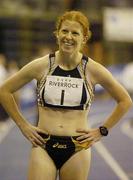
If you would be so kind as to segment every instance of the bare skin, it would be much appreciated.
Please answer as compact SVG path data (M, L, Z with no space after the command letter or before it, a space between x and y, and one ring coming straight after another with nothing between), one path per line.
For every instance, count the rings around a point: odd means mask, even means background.
M24 136L31 142L33 146L30 160L28 180L55 180L57 172L56 168L52 160L44 149L40 147L44 144L43 138L38 134L39 132L52 134L57 135L67 136L80 135L79 139L81 140L81 143L91 141L91 142L88 146L88 150L83 150L79 152L74 155L61 167L60 172L60 180L75 180L75 176L77 180L86 180L89 172L91 156L90 155L90 147L102 138L98 128L92 129L89 127L87 119L88 111L78 110L64 110L52 108L43 107L39 107L39 119L37 127L31 125L20 112L14 100L13 93L32 80L35 79L38 81L47 73L48 69L48 56L45 57L35 60L28 64L3 84L0 89L0 100L2 104L7 111L20 129ZM131 99L126 91L112 76L103 66L97 63L90 59L87 65L87 73L90 78L92 85L100 84L110 93L112 97L116 100L117 104L114 110L108 118L104 120L103 125L110 129L114 126L127 111L132 104ZM80 47L87 41L83 35L83 30L80 24L75 21L66 20L63 23L60 30L57 35L58 42L59 46L59 51L56 52L56 63L63 69L67 70L75 68L81 61L82 54L80 52Z

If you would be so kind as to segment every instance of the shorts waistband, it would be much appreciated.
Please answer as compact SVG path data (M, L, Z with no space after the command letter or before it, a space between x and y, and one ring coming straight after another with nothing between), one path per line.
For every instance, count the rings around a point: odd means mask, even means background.
M39 133L40 136L45 139L50 138L54 140L54 139L59 140L71 140L72 138L76 140L76 138L80 137L78 135L76 136L63 136L53 135L41 133Z

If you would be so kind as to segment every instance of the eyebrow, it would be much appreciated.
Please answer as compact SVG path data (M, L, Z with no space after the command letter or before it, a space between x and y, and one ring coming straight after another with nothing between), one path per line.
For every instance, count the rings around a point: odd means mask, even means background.
M76 28L75 30L71 30L71 31L79 34L79 32ZM61 30L68 30L68 28L66 27L62 27Z

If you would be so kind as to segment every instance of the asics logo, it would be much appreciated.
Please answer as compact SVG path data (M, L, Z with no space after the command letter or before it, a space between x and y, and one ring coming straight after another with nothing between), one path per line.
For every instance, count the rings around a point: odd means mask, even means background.
M67 145L59 144L58 142L52 145L54 146L51 147L55 148L66 149L67 147Z

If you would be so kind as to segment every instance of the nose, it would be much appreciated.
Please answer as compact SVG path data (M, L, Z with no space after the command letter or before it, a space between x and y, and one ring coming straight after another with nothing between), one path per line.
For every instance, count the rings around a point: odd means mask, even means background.
M66 36L67 39L72 39L72 33L70 32L68 32Z

